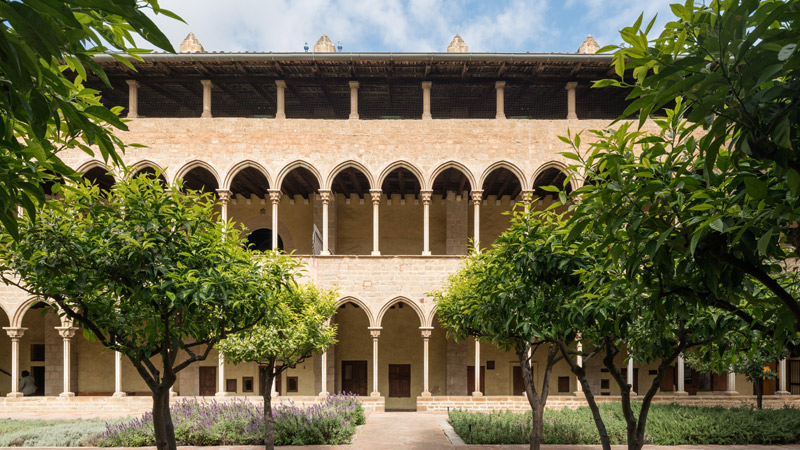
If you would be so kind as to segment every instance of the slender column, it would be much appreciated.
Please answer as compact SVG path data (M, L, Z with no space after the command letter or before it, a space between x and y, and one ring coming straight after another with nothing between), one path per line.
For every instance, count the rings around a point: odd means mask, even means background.
M223 397L227 396L226 388L225 383L225 364L223 352L219 351L218 360L218 392L214 395L217 397Z
M676 395L681 396L685 396L689 394L685 390L685 360L682 354L678 356L677 379L677 388Z
M351 110L350 114L349 119L359 119L358 108L358 97L359 81L349 81L350 93L350 104Z
M321 391L319 394L320 397L325 397L329 395L327 388L327 351L323 351L320 356L321 364Z
M373 343L373 390L370 394L370 396L375 397L380 397L380 393L378 387L379 380L378 371L379 366L378 363L378 341L382 327L368 327L369 330L372 337Z
M428 120L432 119L430 107L430 93L432 82L428 81L422 81L423 95L423 109L422 120Z
M228 205L231 195L231 191L220 189L216 190L218 197L219 201L221 205L221 219L223 223L227 223L228 217Z
M474 383L475 389L472 393L472 397L479 397L484 394L480 391L480 341L475 338L475 358Z
M634 384L634 360L633 356L629 354L628 364L627 371L627 382L631 388L630 395L633 396L637 395L633 388Z
M278 208L281 198L282 194L280 190L269 190L269 195L272 205L272 249L274 250L278 249L279 238L278 229Z
M122 389L122 353L116 350L115 355L115 391L112 397L123 397L127 395Z
M71 364L70 360L71 358L71 339L74 335L77 328L68 326L64 327L55 327L59 334L63 339L63 390L59 397L73 397L75 394L70 390L71 384L71 370L70 372Z
M370 193L373 206L373 250L371 254L374 256L380 256L379 245L379 207L381 199L382 193L381 189L371 189Z
M496 119L506 119L504 112L504 88L507 82L503 81L498 81L495 83L496 93Z
M277 382L277 381L278 376L274 377L272 382L271 389L271 396L274 398L279 396L279 393L276 388Z
M177 394L174 390L174 386L170 386L169 391L169 397L176 397L177 395Z
M776 395L790 395L787 389L787 362L786 358L782 358L779 363L779 389L776 393Z
M321 255L330 255L329 246L329 203L333 193L329 190L320 190L319 193L321 198L322 208L322 238L323 242L322 246Z
M423 391L420 396L427 397L431 396L429 389L429 341L433 328L434 327L420 327L421 333L423 340Z
M580 334L576 344L576 349L577 353L576 358L576 364L581 367L583 367L582 343L580 339ZM583 391L582 386L579 379L578 380L576 376L576 390L573 394L577 397L583 396L585 395Z
M432 199L432 190L425 190L420 192L423 205L423 225L424 229L423 238L423 250L422 255L431 255L430 246L430 207Z
M209 80L201 80L203 87L203 111L201 117L205 118L209 118L213 117L211 110L211 94L212 82Z
M129 104L128 109L127 118L138 118L138 92L139 82L134 80L125 80L129 87Z
M472 191L472 199L474 210L474 247L476 252L480 250L480 207L482 199L482 191Z
M577 85L577 82L568 82L565 88L567 91L568 112L567 119L571 120L574 119L578 119L576 112L576 98L575 93Z
M20 340L27 328L15 327L4 327L3 329L6 331L11 340L12 347L11 348L11 390L7 395L7 397L23 397L22 393L18 391L19 387L19 344Z
M277 102L276 107L276 119L286 119L285 110L285 92L286 84L284 80L277 80L275 81L277 89L276 98Z
M530 206L532 202L534 192L532 191L523 191L522 194L522 198L525 212L527 212L530 210Z
M728 374L727 390L725 393L729 395L739 395L739 394L736 389L736 376L735 372L731 368Z

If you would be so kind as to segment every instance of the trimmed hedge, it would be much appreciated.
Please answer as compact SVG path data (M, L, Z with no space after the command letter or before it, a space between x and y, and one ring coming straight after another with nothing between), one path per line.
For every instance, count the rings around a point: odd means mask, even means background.
M652 404L649 412L646 431L646 442L656 445L719 445L800 444L800 409L791 408L758 410L747 406L727 409L720 407L699 407L659 404ZM458 434L467 444L528 444L531 428L531 413L494 412L486 413L452 410L449 415L449 420ZM588 406L576 409L546 410L544 414L543 443L567 445L600 444L597 431ZM626 427L619 402L598 404L612 444L626 444ZM639 404L634 404L634 408L638 414Z

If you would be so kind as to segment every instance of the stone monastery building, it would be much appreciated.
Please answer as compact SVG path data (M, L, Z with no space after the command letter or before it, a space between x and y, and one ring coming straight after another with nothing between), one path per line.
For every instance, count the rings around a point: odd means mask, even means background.
M221 216L239 222L250 232L248 240L260 250L278 247L305 261L307 279L323 287L339 287L339 308L332 321L338 324L338 344L284 374L273 388L282 398L308 404L328 392L350 391L361 395L367 409L443 410L449 407L480 409L528 409L517 358L490 345L449 339L436 318L436 307L428 293L441 287L447 276L456 270L471 246L488 247L507 226L514 205L545 209L554 199L540 187L564 183L564 145L557 136L586 129L603 128L624 111L626 91L614 88L590 89L590 81L612 76L611 56L593 54L599 47L590 36L575 54L472 53L458 34L444 53L341 53L325 35L309 53L208 53L191 33L176 54L149 54L132 71L107 54L95 59L107 71L113 90L96 80L86 84L101 91L107 106L123 106L130 130L119 135L127 142L145 144L146 148L129 148L124 158L133 176L159 171L168 182L182 179L185 187L216 193ZM79 329L62 326L58 317L15 289L0 286L0 390L2 411L38 410L45 401L48 408L142 411L150 408L149 390L128 361L83 338ZM753 388L743 375L695 373L681 361L667 375L656 401L728 404L752 398ZM177 396L259 396L259 367L254 364L231 365L216 355L181 372L174 390ZM800 358L774 364L780 379L765 382L766 404L800 403ZM577 381L563 362L553 370L550 406L574 406L584 402ZM100 186L111 186L121 174L80 152L64 154L65 161ZM596 359L588 367L593 390L604 398L619 398L615 384ZM656 367L630 360L627 375L636 391L654 378ZM20 398L17 380L24 369L36 377L39 397ZM537 380L543 360L533 363Z

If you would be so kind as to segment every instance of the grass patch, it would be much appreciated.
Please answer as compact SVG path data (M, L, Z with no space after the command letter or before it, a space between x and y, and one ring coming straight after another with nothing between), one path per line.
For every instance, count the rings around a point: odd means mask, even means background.
M108 420L28 420L0 419L0 447L15 447L19 446L32 447L64 447L89 445L96 436L106 430Z
M748 406L735 408L682 406L678 405L652 404L649 412L646 430L646 442L656 445L775 445L800 443L800 409L791 408L758 410ZM531 413L492 412L484 413L454 410L449 413L449 421L456 431L467 444L528 444L531 428ZM574 410L546 410L544 414L543 443L549 444L576 445L601 444L588 406ZM626 444L626 426L621 410L619 402L598 404L612 444ZM638 414L639 404L634 404L634 408Z

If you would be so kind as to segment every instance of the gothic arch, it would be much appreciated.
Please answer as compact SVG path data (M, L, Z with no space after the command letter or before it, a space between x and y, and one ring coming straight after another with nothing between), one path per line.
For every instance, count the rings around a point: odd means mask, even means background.
M478 185L476 184L474 176L470 170L462 163L450 160L440 165L434 170L423 189L427 190L431 190L436 179L441 173L448 169L453 168L464 174L470 185L471 190L479 189Z
M106 164L99 160L93 159L88 161L87 161L80 165L76 170L76 172L85 173L92 169L98 167L103 169L110 174L117 180L117 174L109 168Z
M525 191L529 189L527 185L527 180L522 170L512 163L504 160L491 164L482 174L478 185L481 190L488 176L497 169L504 168L508 170L516 176L521 186L521 190ZM479 189L477 187L472 189Z
M390 308L397 303L402 302L410 306L417 314L421 328L426 326L426 315L420 306L414 301L404 296L397 296L385 303L381 308L376 319L376 323L378 327L382 327L382 321L384 316Z
M244 169L251 168L255 169L261 173L266 179L270 189L273 189L273 184L272 179L267 170L260 164L251 160L246 160L238 163L229 170L222 184L220 184L220 189L226 190L230 190L232 182L238 173Z
M530 189L532 190L536 187L535 183L537 178L545 171L549 169L556 169L568 176L572 175L567 171L567 167L564 163L557 161L550 161L543 164L537 168L530 180Z
M337 310L341 306L347 303L353 303L359 306L360 309L362 309L366 316L370 327L376 327L374 317L371 310L367 304L360 300L354 297L350 296L346 296L341 298L337 301L336 306Z
M20 304L19 303L13 315L9 315L9 321L10 327L15 328L22 327L23 320L26 314L35 303L42 302L52 305L51 301L44 300L34 296L28 298ZM69 319L64 316L59 317L62 326L65 326Z
M132 177L141 170L149 167L161 173L165 180L167 179L167 175L165 171L162 167L150 160L144 159L146 160L141 160L133 164L129 167L128 177Z
M380 184L376 187L372 173L360 162L353 160L349 160L339 164L333 169L331 170L325 183L321 189L327 190L331 190L334 181L337 175L342 171L348 168L352 168L356 169L364 174L369 182L370 189L376 189L380 188Z
M265 215L257 215L248 218L240 222L242 226L249 231L253 231L262 228L272 228L272 220ZM285 249L296 249L290 229L279 219L278 226L278 235L283 242L284 248L287 253L291 251Z
M416 166L409 162L404 160L400 160L394 162L390 164L385 168L384 168L379 177L377 185L376 184L377 188L382 188L384 182L389 174L396 169L403 168L408 170L417 177L417 181L418 180L422 189L426 189L424 185L425 183L425 178L420 170Z
M274 189L282 189L282 185L285 178L292 170L301 167L306 169L314 175L321 190L322 188L322 178L319 171L311 164L302 160L295 160L287 165L281 170L276 178Z
M217 183L217 186L221 186L221 180L219 175L215 168L208 163L204 161L198 160L193 160L183 165L181 169L176 173L175 178L171 181L174 183L178 180L183 179L191 170L199 167L204 169L211 173Z

